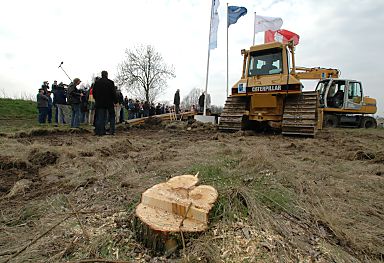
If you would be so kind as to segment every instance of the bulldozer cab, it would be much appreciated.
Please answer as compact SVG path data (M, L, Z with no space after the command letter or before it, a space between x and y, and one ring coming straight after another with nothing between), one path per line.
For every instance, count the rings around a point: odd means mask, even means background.
M360 82L352 80L334 79L326 79L319 82L315 90L318 91L320 99L320 107L325 108L352 109L357 110L361 108L363 100L362 86Z
M254 51L250 53L250 56L248 70L248 77L251 77L259 75L268 75L279 74L283 72L282 52L282 48L274 48L274 49Z
M290 71L290 63L294 64L294 55L289 49L289 45L277 42L273 42L254 46L251 46L249 50L242 50L242 55L244 56L243 65L243 69L241 79L232 87L231 94L235 96L239 95L242 96L252 96L257 93L257 94L300 93L302 86L300 82ZM266 100L259 97L262 100Z

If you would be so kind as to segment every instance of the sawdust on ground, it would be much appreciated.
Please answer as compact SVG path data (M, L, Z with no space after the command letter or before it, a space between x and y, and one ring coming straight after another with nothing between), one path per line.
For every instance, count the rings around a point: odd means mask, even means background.
M0 137L0 262L11 258L10 262L63 262L91 258L99 258L140 262L172 262L184 259L195 262L381 262L384 258L384 130L329 129L321 131L315 139L240 132L233 134L217 133L215 126L196 123L162 123L152 122L141 128L120 127L116 136L95 137L89 132L65 133L39 133ZM210 229L197 238L187 241L185 250L166 258L160 255L156 256L135 241L130 222L135 208L144 190L173 176L200 172L202 183L214 186L219 192L219 201L212 212ZM54 224L59 224L44 235Z

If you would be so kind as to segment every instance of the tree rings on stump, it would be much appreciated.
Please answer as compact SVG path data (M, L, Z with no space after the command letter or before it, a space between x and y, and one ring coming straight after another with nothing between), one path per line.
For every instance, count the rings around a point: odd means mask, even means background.
M148 248L155 252L163 254L173 252L180 244L180 232L183 232L184 237L193 234L204 231L208 228L208 214L216 201L218 196L217 190L211 186L205 185L195 186L198 182L197 176L191 175L180 175L172 178L166 182L155 185L142 193L141 202L136 208L136 216L134 220L134 226L136 238L144 244Z

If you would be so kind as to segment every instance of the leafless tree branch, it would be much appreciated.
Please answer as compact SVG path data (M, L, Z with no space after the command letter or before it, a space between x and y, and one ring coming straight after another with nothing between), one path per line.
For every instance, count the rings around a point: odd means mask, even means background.
M115 81L118 85L123 86L132 95L150 102L153 102L167 87L167 80L175 77L174 66L169 66L164 62L163 57L150 45L145 46L140 46L130 50L126 49L126 57L118 67L118 73Z

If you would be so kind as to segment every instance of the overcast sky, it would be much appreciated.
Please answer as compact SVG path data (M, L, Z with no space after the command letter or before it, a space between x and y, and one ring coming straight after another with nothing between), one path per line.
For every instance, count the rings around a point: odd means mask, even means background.
M84 83L91 82L92 75L99 74L101 70L107 70L113 80L116 73L117 65L123 60L125 49L130 49L138 45L152 45L163 57L168 65L174 65L177 77L169 82L169 88L159 99L172 101L175 90L180 88L182 98L193 88L205 88L209 27L211 0L112 0L108 1L72 0L61 1L55 0L14 0L10 1L0 0L2 13L0 17L0 96L5 94L10 97L34 96L44 80L69 82L62 70L58 68L60 61L64 62L63 67L71 78L79 77ZM250 47L253 39L253 26L254 12L260 15L281 17L284 22L282 28L292 31L300 35L300 42L296 50L296 64L300 66L313 67L333 67L341 70L341 77L363 81L365 95L377 98L379 110L378 114L384 116L384 57L383 52L384 34L384 0L267 0L249 1L233 0L228 5L245 6L249 13L229 28L229 80L230 86L240 78L242 64L241 49ZM211 95L213 104L224 105L226 95L226 1L220 0L219 15L218 48L211 51L208 91ZM263 43L263 34L259 33L256 37L256 43ZM305 85L306 90L315 89L315 84L310 82Z

